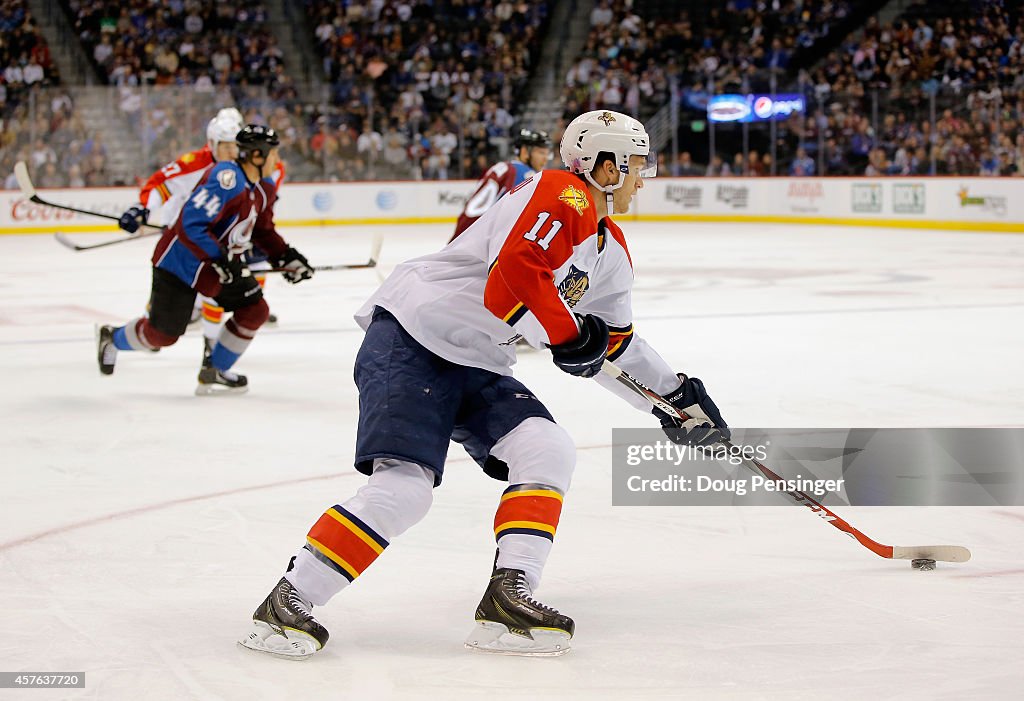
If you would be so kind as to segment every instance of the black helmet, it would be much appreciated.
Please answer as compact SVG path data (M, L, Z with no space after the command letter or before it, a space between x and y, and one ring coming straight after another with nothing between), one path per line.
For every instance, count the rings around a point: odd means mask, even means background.
M243 127L238 133L236 139L239 150L238 160L243 162L252 160L253 156L261 156L265 158L273 148L278 146L280 142L279 138L275 130L269 126L250 124Z
M517 151L523 147L541 147L550 148L550 139L547 132L533 130L524 128L519 130L515 136L513 142L513 146Z

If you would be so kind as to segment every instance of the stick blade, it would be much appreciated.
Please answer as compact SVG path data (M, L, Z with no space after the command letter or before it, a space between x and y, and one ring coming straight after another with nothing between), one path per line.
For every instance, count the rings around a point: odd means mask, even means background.
M969 561L972 557L970 552L966 547L949 545L938 545L934 546L913 546L905 547L893 546L893 558L910 560L919 559L929 559L937 561L960 563Z
M75 243L65 234L61 232L58 232L53 235L59 244L76 251L82 250L82 247Z
M376 267L382 248L383 240L383 236L381 232L377 231L374 236L372 244L368 267Z
M13 170L15 177L21 191L27 198L31 199L37 196L29 175L26 163L22 160L15 163Z

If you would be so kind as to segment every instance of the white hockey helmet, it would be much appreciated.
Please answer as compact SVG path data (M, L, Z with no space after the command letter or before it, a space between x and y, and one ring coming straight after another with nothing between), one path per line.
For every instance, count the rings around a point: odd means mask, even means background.
M238 124L240 130L245 124L244 117L238 109L234 107L227 107L220 109L216 116L217 119L223 118L231 120Z
M620 177L617 183L603 187L594 180L591 173L597 161L598 154L605 152L612 154L619 171L624 174L629 173L629 161L631 156L643 156L646 160L639 174L644 178L654 177L657 171L656 156L650 148L650 139L642 123L628 115L606 110L595 110L576 117L565 129L560 146L560 155L565 165L571 172L583 175L593 186L605 192L609 196L623 184L624 179Z
M206 133L208 146L215 156L217 144L222 142L235 143L238 133L242 127L231 119L218 117L214 118L209 122Z

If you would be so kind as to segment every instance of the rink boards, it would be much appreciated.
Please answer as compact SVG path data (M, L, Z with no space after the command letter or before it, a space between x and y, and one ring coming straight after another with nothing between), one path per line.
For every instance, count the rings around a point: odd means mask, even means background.
M817 225L970 230L996 232L1024 232L1024 200L1012 196L1018 182L1008 178L957 177L893 178L657 178L646 181L629 215L618 217L622 220L813 224ZM281 190L275 214L279 225L289 227L313 227L453 223L476 185L470 181L425 182L286 183ZM0 234L115 231L116 224L30 202L18 190L0 192ZM136 187L41 190L46 200L117 216L138 199Z

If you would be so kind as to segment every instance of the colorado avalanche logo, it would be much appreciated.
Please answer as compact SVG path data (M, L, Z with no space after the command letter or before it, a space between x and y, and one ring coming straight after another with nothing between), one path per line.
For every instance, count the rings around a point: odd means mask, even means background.
M236 184L236 176L234 170L226 169L220 171L217 175L218 182L223 189L230 190L234 188Z
M576 210L578 214L582 215L583 211L589 207L589 202L585 192L570 185L561 192L558 199Z
M574 307L589 289L589 278L586 272L580 270L572 265L565 277L558 286L559 292L570 308Z

